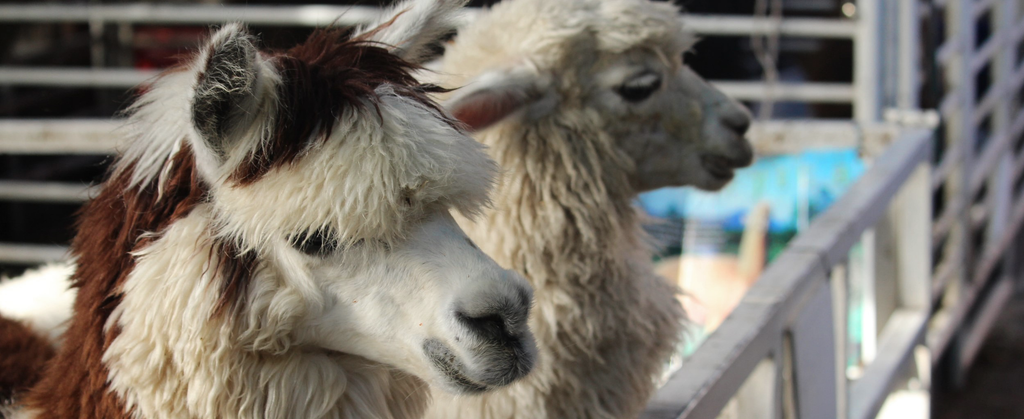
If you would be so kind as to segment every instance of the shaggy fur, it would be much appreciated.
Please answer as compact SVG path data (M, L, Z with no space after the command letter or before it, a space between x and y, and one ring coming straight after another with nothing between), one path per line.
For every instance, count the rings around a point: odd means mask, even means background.
M408 75L413 66L390 52L376 42L390 31L385 27L351 38L335 31L317 32L302 46L276 54L256 51L253 38L237 25L229 25L215 33L190 66L170 71L155 81L131 109L127 131L132 143L114 166L99 195L83 208L71 250L77 260L72 282L78 292L64 344L36 386L19 403L15 418L402 418L419 416L427 401L424 379L455 391L483 391L508 384L532 369L535 348L525 324L532 295L521 278L500 268L463 236L448 212L453 209L468 217L480 212L495 172L494 162L424 95L428 89ZM452 4L429 2L447 10Z
M32 328L35 332L47 337L54 345L59 344L59 337L67 327L67 321L71 315L71 309L75 296L74 290L70 289L68 280L74 269L70 264L56 263L25 272L22 276L9 279L0 279L0 315L19 321Z
M0 360L0 404L5 403L19 393L26 391L40 379L45 365L55 355L55 350L50 344L48 339L37 334L32 330L20 322L0 316L0 353L5 354Z
M508 388L477 397L452 397L435 391L428 418L633 418L643 409L681 335L685 316L675 297L678 290L654 273L640 224L641 217L631 204L639 191L667 184L694 184L711 189L722 187L731 177L732 168L750 163L750 147L742 137L750 118L742 108L710 89L681 64L681 55L693 41L680 29L677 10L672 5L641 0L506 0L463 30L447 50L439 71L444 86L465 85L445 102L456 116L479 131L474 137L486 145L505 173L495 195L495 206L478 221L461 223L470 236L502 265L521 272L535 288L536 302L530 325L537 337L540 355L536 373ZM702 166L701 158L714 155L712 170ZM634 93L649 87L649 98L637 100Z

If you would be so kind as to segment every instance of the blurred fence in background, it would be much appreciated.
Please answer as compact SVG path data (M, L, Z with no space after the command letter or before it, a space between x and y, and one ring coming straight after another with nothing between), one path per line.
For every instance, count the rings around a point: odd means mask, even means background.
M719 415L737 417L870 418L905 394L926 394L932 386L957 384L973 360L984 337L1021 277L1019 230L1024 219L1024 114L1021 110L1024 43L1024 0L859 0L843 6L850 18L768 17L681 15L686 26L704 38L765 36L792 39L840 39L852 41L853 82L799 82L711 80L731 96L749 102L790 102L852 105L852 120L760 121L750 132L759 154L774 154L814 147L858 147L871 165L866 174L833 206L796 237L784 253L772 263L729 318L683 364L653 400L644 418L705 418ZM130 88L152 77L157 71L110 63L127 62L137 40L134 25L204 25L236 20L266 26L354 25L372 19L380 9L355 6L214 6L137 4L133 5L0 5L0 25L62 22L88 25L91 67L0 66L0 88L37 87ZM117 146L116 119L0 119L0 155L111 155ZM4 180L0 182L0 201L78 203L90 197L91 184ZM0 242L0 263L30 264L62 259L66 249L53 245ZM871 319L862 340L850 343L847 331L852 285L866 292L856 296L861 318ZM864 274L851 275L851 258L856 258ZM467 9L465 19L473 19L473 9Z

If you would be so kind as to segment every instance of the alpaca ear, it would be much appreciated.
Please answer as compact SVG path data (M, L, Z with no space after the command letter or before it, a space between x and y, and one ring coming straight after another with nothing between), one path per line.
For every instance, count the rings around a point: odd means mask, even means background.
M392 53L410 62L420 64L435 51L430 47L455 30L462 15L460 10L469 0L408 0L390 8L381 14L379 18L372 23L357 30L357 36L364 36L369 40L378 42L390 48Z
M514 69L486 73L469 82L466 86L456 90L455 96L445 102L445 108L456 118L462 122L472 131L479 131L518 113L523 113L526 118L535 118L551 113L558 104L558 96L548 88L550 82L543 77L524 69Z
M192 120L195 127L207 145L219 155L223 157L230 146L234 133L241 127L250 122L251 108L256 105L254 90L258 72L258 51L255 46L254 39L240 24L230 24L215 32L200 56L200 71L192 103Z

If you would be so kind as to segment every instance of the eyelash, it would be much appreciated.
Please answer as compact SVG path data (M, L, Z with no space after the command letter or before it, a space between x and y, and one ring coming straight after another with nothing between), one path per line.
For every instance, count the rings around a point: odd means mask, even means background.
M293 236L289 238L290 244L297 250L309 256L323 257L337 252L341 247L336 235L331 231L317 230L311 234L307 231ZM345 248L352 249L361 246L365 241L360 239ZM386 251L390 251L392 248L388 242L382 240L379 245Z
M645 100L661 87L662 80L658 75L651 73L646 73L628 80L617 88L616 91L624 100L634 103L638 103ZM647 82L651 76L655 80Z
M311 233L308 231L292 236L289 241L294 248L307 255L314 256L326 256L338 250L339 244L335 234L329 230L317 230Z

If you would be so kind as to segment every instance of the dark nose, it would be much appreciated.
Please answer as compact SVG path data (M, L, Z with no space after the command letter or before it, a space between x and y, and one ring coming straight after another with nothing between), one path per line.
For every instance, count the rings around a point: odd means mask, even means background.
M526 291L504 296L484 304L475 304L465 305L455 311L455 319L470 332L483 340L490 341L507 342L517 339L528 332L527 323L532 296Z
M736 111L731 112L724 112L721 120L724 126L733 131L740 136L744 136L751 124L751 117L746 112Z
M492 341L505 342L513 339L512 334L507 326L504 318L497 314L489 314L481 316L475 316L462 312L456 312L456 318L461 324L478 337L486 341Z

